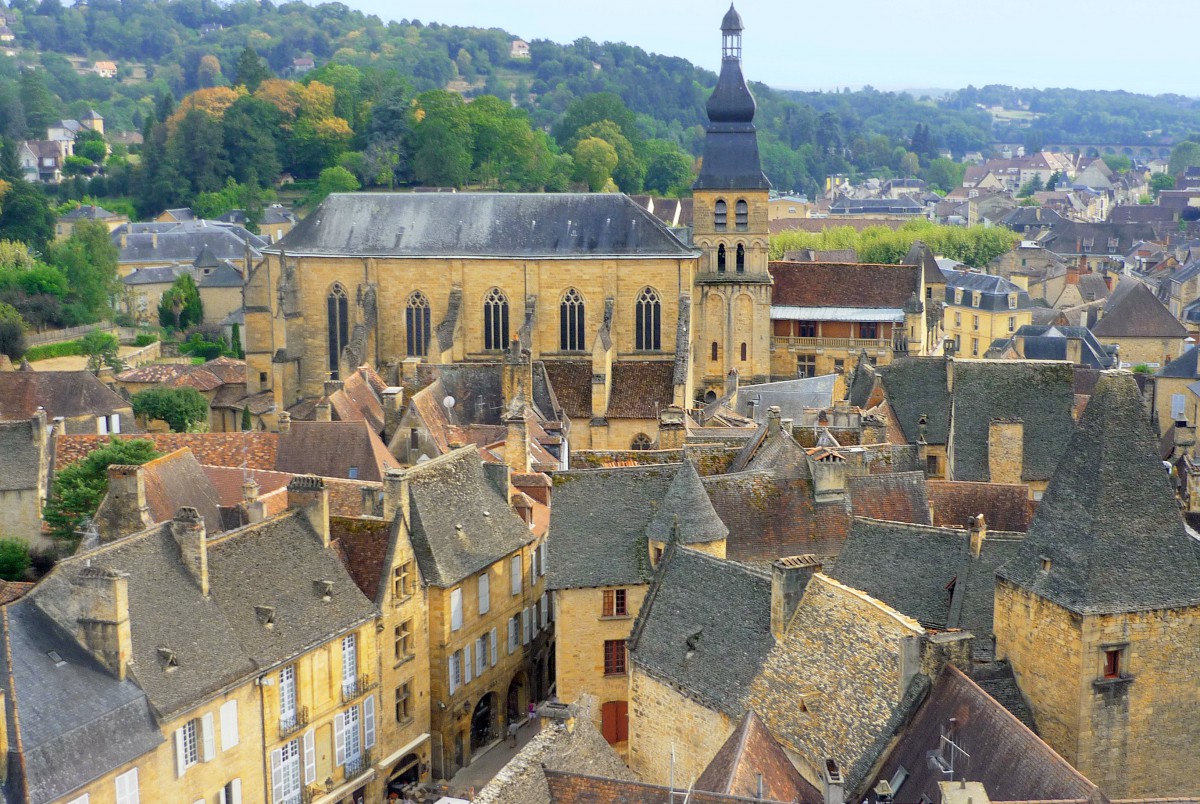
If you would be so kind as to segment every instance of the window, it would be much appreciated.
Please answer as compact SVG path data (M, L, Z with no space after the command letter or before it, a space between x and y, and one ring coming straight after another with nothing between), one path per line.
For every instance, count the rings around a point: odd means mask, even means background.
M938 457L930 454L926 459L926 472L928 476L934 477L938 476Z
M585 308L583 300L579 293L573 287L564 294L560 303L560 351L580 351L585 349L584 338L584 326Z
M1185 420L1185 394L1172 394L1171 401L1171 419L1175 422L1180 422Z
M877 322L860 322L858 325L859 339L867 339L871 340L878 339L879 333L879 326Z
M954 315L954 323L955 327L961 327L961 313L956 311Z
M661 301L658 293L653 288L647 287L642 290L637 299L635 309L635 349L643 351L656 351L661 349Z
M140 797L138 781L138 769L134 768L115 778L116 804L139 804Z
M550 606L547 593L544 592L540 599L540 628L546 628L550 620Z
M736 271L739 275L745 272L745 249L743 244L739 243L736 248L736 257L735 259Z
M475 663L475 676L480 677L489 665L488 658L488 651L489 643L486 635L476 640Z
M518 615L514 615L508 622L508 652L510 656L516 651L520 643L520 624Z
M622 639L604 641L604 675L618 675L626 673L626 642Z
M487 636L489 647L490 666L495 666L498 659L498 638L497 629L493 627L489 632Z
M394 627L394 651L396 660L404 659L412 655L412 619L406 621Z
M1106 679L1116 679L1122 677L1122 660L1123 648L1111 648L1104 651L1103 662L1103 677Z
M954 304L961 304L963 299L963 294L964 292L962 288L954 288Z
M462 589L453 589L450 595L451 617L451 631L456 631L461 629L463 624L462 599Z
M637 433L633 439L631 445L631 450L638 451L652 450L654 445L652 440L646 433Z
M410 596L410 583L412 566L412 562L408 561L398 566L393 569L393 597L397 600L403 600Z
M508 339L509 327L509 304L506 296L497 288L492 288L484 299L484 350L497 351L506 348Z
M427 356L429 337L431 330L431 308L427 298L421 291L415 291L409 297L406 309L406 336L407 356L412 357L423 357Z
M747 359L748 349L746 341L740 344L740 360L744 363Z
M1008 319L1008 332L1014 332L1016 327L1016 320L1015 316L1010 316Z
M816 376L816 355L797 355L797 377L812 377Z
M181 728L176 731L176 746L178 765L178 775L182 776L185 770L199 762L199 721L195 719L189 721Z
M799 321L796 324L797 337L818 337L818 326L816 321Z
M348 479L358 479L359 472L357 466L350 466L348 469Z
M652 563L655 567L660 562L663 556L663 548L655 546L653 550L653 559Z
M522 644L529 644L532 636L531 621L531 608L524 608L521 613L521 622Z
M121 434L121 429L120 418L119 414L111 414L109 417L109 429L112 434Z
M490 580L486 571L478 577L478 612L480 616L485 615L490 609Z
M108 435L108 418L105 416L98 416L96 420L97 422L97 433L100 435Z
M242 804L241 785L240 778L231 780L218 792L218 804Z
M419 448L419 428L410 428L410 449L415 449Z
M395 718L398 723L403 723L411 719L411 682L405 682L396 688L395 695L396 699L395 704Z
M748 229L748 205L745 200L739 199L735 205L735 223L737 230L744 231Z
M463 655L461 650L455 652L449 657L448 664L449 691L452 696L462 684L462 663Z
M360 732L360 706L351 706L343 715L344 749L344 763L339 763L347 766L348 770L357 766L362 753L362 744Z
M351 633L344 637L342 641L343 673L343 694L348 697L354 695L357 689L357 654L355 634Z
M974 291L972 294L972 307L977 308L980 306L982 294L978 291Z
M623 617L628 615L627 606L627 590L623 589L603 590L602 616L607 617Z
M518 555L512 557L510 561L510 580L511 594L516 595L520 594L522 590L522 566L521 557Z
M546 571L546 542L542 541L536 549L539 555L539 575L544 578Z
M238 745L239 739L237 700L230 700L221 705L220 711L221 751L227 751Z
M972 320L973 330L979 330L980 319L978 315L972 315Z
M276 804L299 804L302 790L300 759L300 740L292 740L271 754L273 799Z
M717 251L717 274L724 274L726 269L726 248L724 244L719 244Z
M1014 293L1010 293L1008 296L1008 305L1009 309L1016 309L1018 302L1018 294Z
M716 231L725 231L727 226L727 205L726 201L718 199L714 206L714 227Z
M717 341L713 341L711 345L711 361L716 363L719 359L719 346Z
M602 733L605 739L611 744L625 742L628 738L628 705L626 701L613 701L602 704Z
M971 341L972 356L978 357L979 352L979 338L972 338Z
M342 351L349 341L349 330L348 297L344 288L339 284L335 284L327 296L328 365L331 379L339 379L339 362Z
M284 731L291 729L296 725L296 694L295 665L283 668L280 672L279 681L280 715L280 728Z

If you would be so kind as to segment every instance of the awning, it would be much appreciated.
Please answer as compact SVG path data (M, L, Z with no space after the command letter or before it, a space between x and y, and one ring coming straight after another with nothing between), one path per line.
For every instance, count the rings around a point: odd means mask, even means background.
M847 322L890 322L903 323L906 317L902 308L867 308L776 306L772 305L770 315L773 320L834 321Z

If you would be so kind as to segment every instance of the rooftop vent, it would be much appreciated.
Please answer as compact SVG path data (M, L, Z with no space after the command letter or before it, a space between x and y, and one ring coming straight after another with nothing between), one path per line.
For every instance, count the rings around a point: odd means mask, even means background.
M266 606L255 606L255 612L258 620L265 628L273 628L275 621L275 611L274 607Z
M329 580L316 580L313 582L314 590L323 602L330 602L332 598L333 586L333 581Z
M179 667L178 660L176 654L173 650L166 648L157 648L157 654L165 672L171 672Z

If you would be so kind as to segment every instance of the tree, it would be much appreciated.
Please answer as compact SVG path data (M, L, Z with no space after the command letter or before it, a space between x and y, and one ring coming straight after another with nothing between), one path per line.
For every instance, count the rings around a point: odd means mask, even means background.
M23 357L26 350L26 344L24 334L26 326L24 321L19 312L9 304L0 302L0 354L6 355L15 363Z
M78 306L80 316L89 321L96 321L106 316L111 310L111 302L120 289L117 268L119 253L105 225L98 221L81 221L73 227L71 235L64 240L52 242L46 249L46 261L59 269L67 279L68 288L66 299L69 304Z
M179 388L159 387L152 387L134 394L131 399L132 408L135 415L147 421L157 419L166 422L172 431L178 433L195 431L196 427L207 420L209 409L208 402L200 392L190 387Z
M270 69L253 48L247 45L239 55L235 68L235 84L245 86L250 93L255 92L263 81L273 77Z
M163 294L158 307L159 325L181 330L203 322L203 306L193 277L186 273L177 278L170 288Z
M945 158L938 158L931 161L925 172L924 178L929 186L948 193L961 185L966 166Z
M584 139L595 137L605 141L613 147L618 159L616 167L612 171L612 179L623 192L632 194L642 192L646 167L636 154L633 145L623 134L615 122L608 120L589 124L578 129L575 136L569 144L569 148L573 151L575 146Z
M240 325L235 322L232 326L231 344L230 349L237 359L245 359L245 354L242 347L240 332Z
M1176 184L1174 176L1169 173L1157 173L1151 177L1150 186L1153 195L1156 199L1163 190L1169 190L1174 189Z
M44 137L48 127L61 118L62 110L60 101L47 89L43 72L39 70L27 69L22 72L19 84L19 96L24 112L29 133L35 137Z
M618 154L610 143L597 137L590 137L579 142L575 147L573 154L578 179L587 183L591 192L602 192L611 183L613 170L618 165Z
M460 95L442 90L434 90L423 93L417 97L413 113L414 123L412 135L413 175L424 185L461 187L468 181L473 160L473 146L471 124Z
M314 207L332 193L339 192L354 192L360 189L361 185L352 173L341 166L327 168L321 171L316 187L307 198L305 202L307 206Z
M633 114L617 94L610 92L599 92L585 95L570 104L553 130L553 136L561 146L565 147L573 141L578 141L576 135L579 129L591 124L607 120L615 124L623 136L632 143L640 143L644 138Z
M250 410L248 406L242 409L240 428L243 432L251 430L253 425L252 423Z
M1200 143L1185 140L1178 143L1172 150L1168 164L1168 173L1173 177L1177 176L1185 171L1189 167L1200 166Z
M111 465L140 465L160 456L150 440L118 440L113 437L107 445L92 452L86 457L55 472L52 490L44 511L44 518L53 537L73 546L77 540L76 532L85 518L93 516L107 491L107 468Z
M1045 189L1048 191L1054 191L1061 180L1062 182L1062 172L1056 170L1050 176L1046 183Z
M81 352L87 359L87 369L97 375L101 368L107 365L115 369L119 368L120 362L118 354L119 350L119 345L116 337L109 333L98 330L93 330L79 340Z
M56 219L44 194L36 186L19 179L13 183L0 199L0 239L12 240L24 243L35 251L42 252L53 237Z
M1025 184L1020 187L1017 196L1020 198L1030 198L1034 193L1042 191L1044 187L1040 174L1034 174Z
M665 195L678 193L686 189L692 180L692 161L688 155L677 148L663 150L653 155L647 164L644 185L645 189Z
M1102 159L1109 169L1116 173L1125 173L1132 169L1132 161L1128 156L1121 154L1107 154L1102 157Z
M12 538L0 539L0 579L7 581L26 581L26 572L31 564L31 558L28 544L23 540Z

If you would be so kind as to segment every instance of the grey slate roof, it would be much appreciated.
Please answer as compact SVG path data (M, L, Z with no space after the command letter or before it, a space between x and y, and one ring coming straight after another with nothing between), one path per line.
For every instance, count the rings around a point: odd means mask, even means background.
M241 273L230 261L226 260L212 267L208 274L201 272L197 279L198 288L226 287L242 287L245 283Z
M106 386L89 371L14 371L0 372L0 419L12 420L31 417L39 406L45 408L48 420L58 417L70 418L89 415L102 416L130 410L130 404Z
M943 357L906 358L878 368L888 400L907 441L915 444L919 434L919 419L923 414L927 417L926 441L930 444L945 445L949 436L950 396L947 385L947 363Z
M498 492L485 475L482 460L474 446L467 446L434 459L409 471L411 518L411 539L417 562L426 584L448 587L504 558L532 541L532 533L511 509L505 497Z
M780 406L782 417L799 421L806 408L831 408L836 375L830 374L809 378L802 378L742 386L738 389L736 412L740 415L749 417L760 423L764 421L769 407Z
M1200 365L1198 365L1198 357L1200 357L1200 349L1193 345L1181 355L1173 360L1160 370L1157 376L1161 377L1194 379L1200 376Z
M1132 374L1113 370L1102 375L1032 522L1026 541L1018 556L998 570L998 576L1074 612L1085 614L1165 609L1200 604L1200 550L1187 533ZM1049 570L1042 570L1043 558L1050 560Z
M1131 286L1128 292L1111 296L1104 315L1091 329L1096 336L1106 338L1136 337L1155 338L1174 338L1183 339L1188 335L1187 330L1156 297L1148 287L1140 282L1132 281L1119 283L1122 289L1127 283Z
M210 221L199 221L172 222L128 223L116 228L110 236L119 250L119 263L156 262L190 264L207 248L217 260L243 260L247 243L251 248L252 254L256 256L266 244L265 240L246 231L243 227Z
M1028 293L1003 277L971 271L953 270L943 270L946 280L945 303L974 309L970 296L975 292L982 293L978 309L995 312L1013 309L1025 309L1031 307L1032 303ZM1017 293L1017 308L1009 308L1008 297L1010 293ZM955 302L957 288L964 290L962 302Z
M127 275L121 278L122 283L129 286L138 286L152 284L170 284L183 275L192 273L186 265L169 265L167 266L150 266L137 268Z
M15 718L20 719L20 737L24 752L23 763L11 762L3 790L6 800L40 804L66 796L89 782L155 748L164 740L155 722L147 696L132 680L118 682L29 600L24 599L3 608L2 621L4 647L11 661L11 670L4 675L10 747L14 745ZM58 666L48 653L56 650L64 663Z
M730 531L716 513L694 466L690 461L685 461L675 474L659 507L647 527L646 534L651 540L669 542L676 531L681 544L695 544L724 540Z
M699 174L692 188L702 190L769 189L771 185L761 168L756 133L753 120L757 105L742 74L740 59L726 56L723 60L717 84L706 105L709 122L706 128L704 152Z
M1007 339L1000 339L992 345L1002 348L1014 343L1017 338L1024 339L1023 358L1031 360L1068 360L1068 340L1078 340L1080 347L1079 365L1094 369L1106 369L1112 367L1115 361L1114 357L1088 328L1079 326L1023 325Z
M38 477L41 469L39 461L39 451L33 439L33 419L10 421L0 421L0 491L17 491L37 488Z
M475 257L576 258L580 256L692 258L696 253L682 244L661 222L626 196L618 194L392 193L337 194L331 195L289 233L265 251L294 254L399 257Z
M679 465L658 465L555 473L547 549L547 586L551 589L562 589L648 583L652 576L646 530L663 500L678 469Z
M770 629L771 579L746 567L673 544L663 558L658 573L635 624L629 641L630 659L655 676L683 690L704 705L718 709L733 718L745 711L750 685L775 642Z

